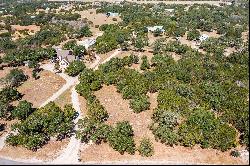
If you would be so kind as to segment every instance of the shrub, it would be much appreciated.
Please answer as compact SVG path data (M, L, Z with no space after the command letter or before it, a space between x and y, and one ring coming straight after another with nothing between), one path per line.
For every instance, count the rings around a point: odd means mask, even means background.
M92 120L86 117L82 119L79 119L77 123L79 129L76 131L76 135L77 139L80 139L81 141L82 142L87 143L89 142L91 137L94 133L97 128L98 128L98 124L97 124Z
M130 154L134 154L135 152L135 145L133 137L133 132L132 127L129 123L128 121L122 121L124 122L119 122L117 123L115 128L113 128L108 138L108 141L110 146L121 154L124 154L124 152L128 152Z
M135 96L130 100L129 105L130 103L130 108L134 110L133 111L136 113L139 113L145 110L149 109L150 105L150 102L147 100L149 100L148 96L144 95L139 95L141 96Z
M186 103L187 105L186 99L182 97L177 95L174 91L165 89L167 90L162 90L160 91L158 96L157 99L158 104L158 108L165 110L171 110L179 112L185 108L186 108Z
M11 107L9 103L4 101L1 101L0 99L0 118L7 118L8 116L8 114L11 109Z
M77 38L86 37L91 37L92 36L92 32L90 30L89 26L86 26L82 27L77 33L77 37L76 35Z
M228 124L223 123L218 119L212 113L208 111L203 108L198 108L194 110L194 111L188 118L186 122L180 125L178 132L178 133L180 137L180 142L185 146L192 146L196 144L200 144L204 148L212 147L213 148L220 149L221 151L225 151L233 147L235 147L236 139L236 132L234 128L229 126Z
M99 123L103 122L108 119L109 116L108 113L104 107L100 104L99 100L95 100L91 103L88 103L88 107L87 116L92 120L97 123Z
M18 92L16 88L6 87L7 88L3 88L0 92L0 101L7 102L9 102L20 99L21 97L21 93Z
M101 124L95 131L91 136L90 139L97 144L101 144L102 140L104 142L107 142L107 140L109 136L111 131L111 127L105 124Z
M150 140L151 139L145 138L143 138L140 142L140 147L139 145L138 150L141 156L148 157L152 156L154 152L153 146Z
M14 108L11 112L11 116L15 118L18 118L19 120L23 120L27 118L34 110L32 107L32 103L28 102L25 99L24 101L20 101L17 107Z
M5 130L5 128L6 124L0 123L0 132Z
M198 40L200 36L200 32L197 30L190 30L192 31L188 31L187 35L187 39L190 40Z
M139 57L136 55L132 54L128 57L131 57L129 58L133 60L131 61L135 64L138 64L139 61Z
M75 117L76 112L72 107L72 105L67 106L63 111L53 102L51 102L44 106L45 107L40 108L35 111L24 120L18 123L14 124L12 128L12 132L16 132L18 134L11 134L7 136L6 143L14 146L18 145L23 146L27 148L32 150L36 150L48 142L49 138L53 136L57 138L57 139L61 139L65 137L70 137L72 134L74 126L73 120Z
M112 18L113 21L117 21L117 18Z
M145 70L150 68L150 65L147 59L147 56L144 55L142 58L142 63L140 67L141 70Z
M22 83L28 79L28 75L27 77L23 72L23 70L19 69L15 68L17 69L12 69L9 74L5 77L5 82L12 87L17 87L21 85Z
M159 109L156 109L153 114L152 119L154 122L160 124L162 126L164 126L170 129L174 129L178 124L179 115L177 113L170 111L163 110Z
M73 50L77 44L76 40L72 40L67 42L63 45L63 49L66 49Z
M230 155L234 157L240 157L240 152L238 150L234 150L230 152Z
M86 68L85 64L81 61L75 61L71 62L67 68L66 67L65 72L70 76L74 76L72 77L76 76Z
M65 107L63 112L60 107L56 106L54 102L51 102L43 107L38 109L29 116L24 120L20 122L13 125L12 128L12 132L14 131L18 133L16 135L10 134L6 139L6 143L16 146L16 145L20 145L32 150L36 150L42 146L47 143L50 137L54 136L58 139L61 139L67 136L71 136L73 131L74 124L73 122L74 116L76 112L72 107L72 105Z
M162 126L158 125L160 126L155 126L151 127L151 131L152 130L155 137L156 141L160 140L160 142L165 144L168 145L173 146L173 145L178 143L178 138L179 140L178 134L174 131L170 129L166 126Z
M86 98L92 94L92 92L90 88L90 84L88 83L78 83L80 84L76 85L76 90L79 94L85 98Z

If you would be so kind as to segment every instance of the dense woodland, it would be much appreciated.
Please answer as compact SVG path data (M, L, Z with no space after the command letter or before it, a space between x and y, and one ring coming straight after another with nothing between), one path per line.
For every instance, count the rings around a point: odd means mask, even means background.
M143 53L145 49L151 47L154 55L150 62L146 56L142 56L140 69L144 72L141 73L131 68L132 64L139 64L139 57L132 54L123 58L114 58L102 65L96 70L88 69L83 63L73 62L65 71L71 76L79 76L80 83L76 87L78 93L87 100L87 116L78 121L79 130L75 133L82 142L87 142L91 140L97 144L108 142L111 147L122 154L126 152L133 155L137 149L144 156L151 156L153 152L153 147L148 139L144 138L139 146L135 144L133 136L133 127L126 121L122 121L113 126L109 126L105 122L109 117L107 110L103 107L95 96L93 92L101 89L103 85L114 85L123 98L129 100L130 107L136 114L148 110L150 105L148 94L158 92L158 105L152 117L152 124L148 126L154 135L156 140L168 146L179 145L191 147L197 144L204 148L213 148L225 151L240 145L249 147L249 52L249 37L245 42L241 33L249 31L249 12L248 3L221 7L208 5L194 5L188 8L184 5L146 4L142 5L126 3L122 5L108 5L104 2L101 7L97 8L97 13L118 12L123 20L116 24L104 24L98 28L105 33L98 38L94 47L97 53L105 53L120 48L124 50L132 50ZM9 34L13 33L9 25L15 24L26 25L35 24L41 26L41 30L34 35L13 41L9 35L5 35L0 38L0 49L5 55L0 61L1 65L17 66L24 65L24 61L29 61L35 64L45 59L49 59L55 55L55 51L52 46L57 45L68 37L90 36L93 34L87 26L78 30L66 24L52 24L50 20L54 17L58 19L73 20L79 19L79 15L72 13L56 14L53 10L62 4L56 3L32 3L26 5L9 3L5 5L7 10L0 15L0 19L5 23L0 28L8 30ZM0 117L8 120L16 118L21 121L13 126L13 131L18 131L16 135L10 135L7 139L8 143L15 146L20 145L35 150L45 144L52 136L61 139L71 135L74 124L75 113L73 107L67 104L63 110L51 102L43 108L32 108L32 104L27 101L19 102L18 106L12 106L12 101L21 99L22 95L15 89L28 78L19 70L14 70L1 81L6 85L0 92ZM197 40L200 35L199 31L215 32L221 35L218 39L212 37L203 42L199 46L205 53L200 52L177 41L167 41L166 38L174 38L184 36L186 32L189 41ZM155 31L153 35L162 37L149 46L147 26L153 26L161 24L166 32ZM52 9L48 13L40 12L32 21L29 16L34 15L36 7L45 9L48 7ZM228 56L224 55L225 49L230 47L236 50ZM180 55L181 59L176 61L171 57L171 52ZM75 47L75 42L65 44L65 48ZM80 10L89 8L89 4L81 3L86 5L75 9ZM175 9L172 13L165 9ZM2 17L9 14L13 16Z

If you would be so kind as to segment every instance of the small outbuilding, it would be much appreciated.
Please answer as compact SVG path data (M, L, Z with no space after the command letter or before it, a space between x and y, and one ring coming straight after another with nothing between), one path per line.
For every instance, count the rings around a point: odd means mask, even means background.
M157 30L158 29L162 32L166 31L163 29L163 26L149 26L151 27L147 27L148 31L153 32Z
M119 13L108 12L105 14L109 17L114 17L119 16Z
M81 41L77 41L77 45L81 45L85 47L86 50L91 46L95 44L96 42L97 41L93 38L91 38Z
M209 37L207 34L202 34L199 38L200 42L207 40Z

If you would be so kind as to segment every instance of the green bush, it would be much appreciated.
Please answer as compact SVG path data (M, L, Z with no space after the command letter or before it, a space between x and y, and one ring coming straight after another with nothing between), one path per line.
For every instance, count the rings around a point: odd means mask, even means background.
M107 120L109 116L108 113L104 107L100 104L99 100L94 100L93 102L89 103L88 102L87 110L88 108L87 112L87 116L92 120L97 123L99 123L103 122Z
M17 87L21 85L22 83L28 79L28 76L23 73L23 70L16 68L17 69L12 69L9 74L5 77L5 82L12 87Z
M77 36L75 37L79 38L86 37L91 37L92 36L92 32L90 30L89 26L85 26L83 27L78 31L77 32Z
M34 111L34 107L33 109L32 106L33 104L24 100L25 101L20 101L17 107L14 108L11 112L11 116L14 118L18 118L20 120L24 120Z
M59 107L52 101L43 107L38 109L31 114L24 120L13 125L12 128L12 132L18 133L14 135L12 134L8 135L6 142L7 143L14 146L18 145L23 146L27 148L32 150L36 150L41 147L48 142L48 141L52 136L58 139L62 139L66 137L70 137L72 134L74 126L73 120L76 114L75 110L73 109L71 105L66 106L63 110Z
M148 110L150 106L150 104L148 96L144 95L139 95L141 96L135 96L130 100L129 105L130 103L130 108L134 110L133 111L136 113L139 113L145 110Z
M142 58L142 63L140 67L141 71L142 70L150 69L150 65L147 59L147 56L144 55Z
M107 140L111 132L111 127L105 124L102 124L99 126L98 127L90 138L93 141L97 144L101 144L102 140L103 142L107 142Z
M4 88L0 91L0 101L7 102L9 102L17 100L21 98L21 93L18 92L16 88L8 87Z
M70 76L74 76L72 77L76 76L86 68L85 64L81 61L75 61L71 62L67 68L66 67L65 72Z
M128 152L130 154L134 154L135 152L135 145L133 137L133 131L132 127L129 123L128 121L122 121L124 122L119 122L117 123L115 128L113 128L108 138L108 141L110 146L121 154L124 154L124 152Z
M159 141L160 139L160 142L165 144L168 145L172 146L178 143L178 140L179 138L177 133L168 127L163 125L154 124L150 126L150 128L152 131L155 137L156 141Z
M138 150L141 156L148 157L152 156L154 153L154 149L152 144L150 140L151 139L145 138L143 138L140 142L140 147L139 145Z
M230 155L234 157L240 157L240 152L238 150L234 150L230 152Z
M11 104L10 106L9 102L3 101L0 100L0 118L7 118L9 113L11 110Z
M108 136L110 135L111 131L111 127L105 124L96 122L92 119L86 117L83 119L81 119L77 122L79 130L76 133L77 138L81 140L81 142L88 143L91 139L94 143L98 144L101 144L102 140L103 142L107 142Z
M179 115L177 113L170 111L163 110L159 109L156 109L153 114L152 119L154 122L160 124L161 126L165 126L170 129L174 129L178 124Z
M77 45L76 40L72 40L67 42L63 45L63 49L72 50L74 49L76 45Z
M202 147L206 148L210 147L214 148L219 149L222 151L225 151L233 147L235 147L236 143L236 133L235 129L224 123L223 123L212 114L211 112L207 111L203 108L198 108L200 109L195 109L193 113L189 116L186 122L180 125L178 133L180 137L180 141L182 145L187 146L192 146L196 144L201 144Z
M187 35L187 39L190 40L198 40L200 36L200 32L197 30L190 30L192 31L188 31Z

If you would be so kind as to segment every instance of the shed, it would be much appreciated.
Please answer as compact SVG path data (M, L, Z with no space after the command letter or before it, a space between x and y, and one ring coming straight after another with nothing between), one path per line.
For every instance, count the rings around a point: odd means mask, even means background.
M155 31L158 29L160 29L161 33L162 32L166 31L163 29L163 26L154 26L150 27L147 27L148 31L154 32Z
M119 16L119 13L107 12L106 15L109 16L113 17L118 16Z
M84 46L87 50L88 48L96 43L96 40L94 38L90 38L82 41L77 41L77 44L80 45Z
M207 34L202 34L199 38L200 42L207 40L209 37Z

